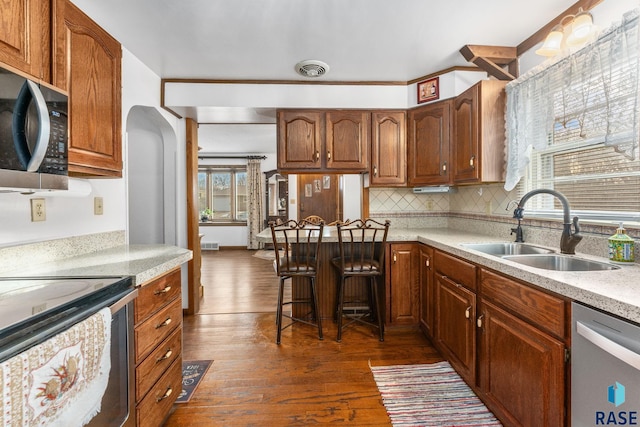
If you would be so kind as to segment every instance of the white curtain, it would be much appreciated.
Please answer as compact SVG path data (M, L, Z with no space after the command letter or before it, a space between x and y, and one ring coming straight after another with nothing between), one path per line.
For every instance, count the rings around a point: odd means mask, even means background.
M258 241L256 236L262 230L263 224L263 196L262 185L261 162L260 158L249 158L247 168L247 202L248 216L247 220L248 226L248 236L247 249L260 249L264 245Z
M600 139L631 159L637 158L639 135L638 117L639 61L639 11L635 10L625 14L622 20L601 33L596 40L578 51L559 58L551 59L506 85L507 99L506 123L507 141L507 171L504 188L511 191L524 175L533 150L564 141L589 140Z

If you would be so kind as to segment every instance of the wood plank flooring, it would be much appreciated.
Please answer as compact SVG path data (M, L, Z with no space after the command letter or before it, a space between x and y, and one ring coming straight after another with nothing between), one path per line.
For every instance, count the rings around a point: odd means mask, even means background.
M430 363L443 359L418 329L387 330L384 343L379 342L374 331L362 325L356 325L344 331L342 343L335 342L336 328L330 320L323 323L325 339L320 341L314 328L299 323L283 331L282 345L275 345L275 309L277 278L269 261L252 257L252 251L203 252L202 273L205 295L200 314L184 318L184 360L213 359L213 363L190 402L176 405L165 426L306 426L314 424L368 426L390 426L389 420L369 367L397 364Z

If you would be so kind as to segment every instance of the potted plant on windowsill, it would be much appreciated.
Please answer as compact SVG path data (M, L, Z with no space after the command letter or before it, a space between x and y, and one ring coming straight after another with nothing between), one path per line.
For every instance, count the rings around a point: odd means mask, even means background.
M207 208L201 212L201 221L203 222L212 220L214 212L211 209Z

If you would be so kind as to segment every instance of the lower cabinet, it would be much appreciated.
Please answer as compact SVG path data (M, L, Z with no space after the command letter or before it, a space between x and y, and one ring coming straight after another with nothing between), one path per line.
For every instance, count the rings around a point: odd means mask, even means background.
M136 413L136 425L144 427L158 427L164 422L182 389L182 323L181 278L180 267L141 286L134 305L134 313L135 383Z
M434 318L432 326L434 344L462 377L474 390L487 406L506 426L568 426L568 375L567 350L569 343L570 300L492 271L477 266L464 260L434 249L431 263L434 292ZM428 271L421 266L422 273L427 275L421 279L423 291L428 293ZM421 323L429 310L428 302L423 301ZM422 249L424 260L429 251Z
M420 312L419 305L418 266L418 245L414 243L393 243L388 246L386 273L387 277L386 296L386 325L391 326L399 326L418 325Z
M419 284L420 306L420 327L425 334L429 337L433 337L434 331L435 302L434 304L435 292L432 264L433 266L433 249L420 243L419 248L419 268L418 272L419 276L418 280Z

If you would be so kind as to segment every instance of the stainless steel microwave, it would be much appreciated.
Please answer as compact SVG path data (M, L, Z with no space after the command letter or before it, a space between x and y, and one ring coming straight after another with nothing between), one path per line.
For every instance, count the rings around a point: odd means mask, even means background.
M67 95L37 83L6 69L0 68L0 189L21 191L38 190L68 190L68 99Z

